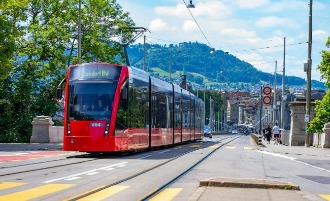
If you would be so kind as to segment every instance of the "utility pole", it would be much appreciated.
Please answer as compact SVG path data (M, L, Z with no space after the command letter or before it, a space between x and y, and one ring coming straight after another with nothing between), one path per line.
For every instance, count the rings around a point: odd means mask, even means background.
M281 126L283 130L284 128L284 121L285 123L284 119L285 107L285 101L287 100L283 100L287 98L284 96L285 84L285 58L286 42L286 37L284 37L284 47L283 62L282 83L282 97L281 114Z
M276 119L276 109L277 107L276 103L277 105L276 94L276 79L277 65L277 61L275 61L275 65L274 80L274 92L273 107L273 125L275 125Z
M80 64L81 64L81 6L82 2L81 1L83 0L79 0L78 13L78 56L77 63Z
M261 87L260 94L260 101L259 102L260 106L259 117L260 118L259 125L259 134L263 133L262 132L262 97L263 99L262 95L262 91L263 87Z
M143 69L145 72L146 68L146 35L144 35L144 58L143 62L144 61Z
M306 125L305 142L305 146L308 147L310 146L309 134L307 130L310 119L310 113L311 95L311 75L312 61L311 57L312 41L312 5L313 1L311 0L310 0L309 9L309 23L308 42L308 52L307 71L307 82L306 101L306 112L305 119Z

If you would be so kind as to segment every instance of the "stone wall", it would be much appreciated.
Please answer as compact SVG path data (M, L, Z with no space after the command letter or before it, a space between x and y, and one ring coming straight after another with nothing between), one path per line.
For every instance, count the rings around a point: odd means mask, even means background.
M305 145L306 125L305 119L306 109L306 103L305 99L297 99L289 104L291 112L291 124L290 129L291 127L289 140L290 146L303 146ZM314 111L315 106L315 102L312 102L310 108L311 112L310 116L310 120L314 118L315 114L315 109ZM312 139L310 139L310 143L312 143ZM314 136L310 135L311 138Z
M31 124L33 125L32 134L30 141L32 143L59 143L63 142L63 127L59 126L53 126L54 123L50 117L46 116L38 116L33 119L33 120Z

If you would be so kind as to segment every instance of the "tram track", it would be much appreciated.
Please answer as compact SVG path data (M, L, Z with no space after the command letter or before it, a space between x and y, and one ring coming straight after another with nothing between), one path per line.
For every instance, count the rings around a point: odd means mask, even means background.
M70 201L76 201L87 197L114 186L133 179L146 173L161 167L181 157L194 151L196 150L190 150L174 157L161 163L147 169L141 171L125 178L119 180L95 189L86 193L80 195L70 199ZM213 154L216 151L227 144L239 138L241 136L236 136L234 137L227 137L218 141L218 143L220 143L230 138L232 138L223 143L208 154L189 167L180 174L175 177L165 184L157 189L153 191L149 194L140 199L141 200L148 200L160 193L164 189L172 184L190 171L195 167L201 163L207 158Z
M85 161L80 161L69 163L61 164L57 165L53 165L45 167L36 168L18 171L10 172L11 173L0 174L0 177L8 176L13 175L21 174L43 170L51 169L55 168L62 167L66 166L79 164L94 161L99 159L92 158L94 159L83 160ZM3 170L7 169L20 168L29 168L27 167L32 166L34 167L40 165L46 165L52 163L60 162L64 161L63 162L67 160L67 158L63 159L54 160L39 162L26 164L13 166L3 167L0 168Z
M25 170L14 171L7 173L0 174L0 177L3 177L12 175L28 173L33 172L61 167L86 163L106 158L109 155L101 153L94 154L86 153L88 154L83 154L71 156L66 157L66 158L54 160L50 160L38 162L29 163L25 164L20 164L0 167L0 169L5 170L12 170L16 168L20 168ZM70 163L66 163L55 165L50 165L46 167L40 167L39 166L45 165L53 163L65 162L69 159L78 158L90 158L88 157L92 157L92 159L88 159L83 161L79 161ZM120 153L120 157L129 155L133 153L126 152L124 153ZM40 168L29 168L30 166L37 167L35 166L39 167ZM138 152L141 153L143 152Z

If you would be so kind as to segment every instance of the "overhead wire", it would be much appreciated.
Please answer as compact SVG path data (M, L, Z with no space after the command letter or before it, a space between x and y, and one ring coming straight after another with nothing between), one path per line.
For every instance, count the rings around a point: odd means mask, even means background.
M230 53L234 53L248 51L253 51L267 49L281 47L285 46L283 44L281 45L269 46L257 48L248 49L244 49L235 51L229 51L231 52L227 51ZM308 42L300 42L296 43L286 44L286 46L288 46L299 45L304 44Z
M213 47L202 30L197 21L190 10L187 6L186 2L183 0L183 1L191 16L195 22L202 34L210 46L212 49Z

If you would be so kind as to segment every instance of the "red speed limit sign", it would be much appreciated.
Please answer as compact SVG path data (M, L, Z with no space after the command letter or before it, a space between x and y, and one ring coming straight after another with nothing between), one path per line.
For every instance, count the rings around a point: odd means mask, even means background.
M271 88L268 86L267 86L263 88L263 93L266 95L270 95L271 93Z
M263 102L263 104L270 104L271 102L271 97L269 96L264 96L262 100Z
M262 99L263 104L267 105L271 103L272 100L271 95L272 90L271 89L269 86L265 86L262 90L262 91L264 95Z

